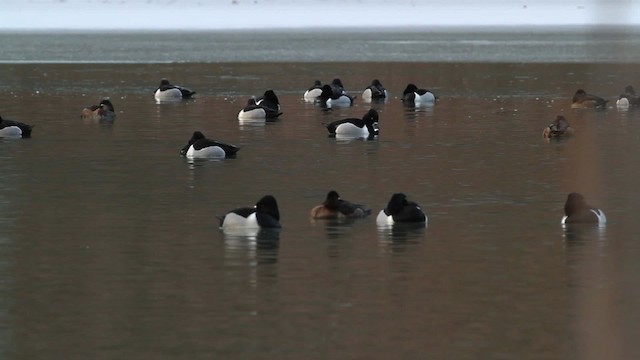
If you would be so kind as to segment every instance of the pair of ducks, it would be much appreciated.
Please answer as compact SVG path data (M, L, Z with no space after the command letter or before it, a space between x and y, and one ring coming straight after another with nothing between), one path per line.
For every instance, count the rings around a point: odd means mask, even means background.
M279 212L276 199L271 195L266 195L259 200L254 207L245 207L232 210L218 218L220 222L220 228L224 230L267 228L281 228ZM405 194L397 193L392 195L386 207L379 212L376 221L378 225L392 225L396 223L427 223L427 217L418 204L408 200ZM311 209L310 218L317 219L364 218L372 213L370 208L341 199L338 193L332 190L328 193L325 202Z
M221 230L268 228L281 228L278 206L275 198L271 195L266 195L258 201L254 207L245 207L232 210L226 214L218 217ZM428 218L417 203L408 200L404 193L394 193L384 209L379 212L375 223L380 226L385 226L397 224L412 224L427 223ZM321 204L312 208L309 216L314 219L329 219L362 218L371 214L371 208L341 199L338 193L332 190L327 195L325 201ZM606 217L603 211L588 204L582 194L574 192L568 195L564 207L564 215L561 219L561 224L606 224Z
M582 89L578 89L572 99L572 108L590 108L603 109L607 107L608 100L604 99L601 97L588 93ZM627 109L631 106L640 106L640 96L637 95L633 86L627 85L622 93L616 101L616 105L618 109Z
M368 139L372 139L379 134L379 126L378 128L379 115L375 109L370 109L361 119L355 118L348 118L334 121L326 125L330 137L364 138ZM181 155L185 156L190 159L221 159L235 157L240 148L234 145L207 138L201 131L195 131L187 143L181 150Z
M160 84L154 94L156 101L163 102L174 101L191 98L196 92L181 86L171 84L168 79L161 79ZM115 120L116 116L114 106L108 98L103 98L98 105L94 105L87 107L82 110L80 115L82 119L106 122L111 122Z

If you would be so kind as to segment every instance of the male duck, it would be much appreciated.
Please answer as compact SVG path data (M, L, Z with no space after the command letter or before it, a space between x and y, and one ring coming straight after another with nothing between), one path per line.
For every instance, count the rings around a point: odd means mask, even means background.
M248 207L235 209L222 216L218 217L220 221L220 228L224 230L243 229L272 228L281 228L279 221L280 217L277 203L275 198L270 195L266 195L259 200L254 207Z
M320 80L315 80L314 85L305 91L304 95L303 96L304 100L308 102L313 102L321 95L322 91L322 84Z
M353 105L354 98L350 96L345 93L339 94L335 93L331 86L332 85L325 84L322 88L321 96L317 99L321 105L330 108L333 106L341 107L342 106L347 107Z
M203 133L199 131L195 131L189 141L181 150L181 155L185 156L190 159L207 159L216 158L221 159L223 158L234 157L240 148L236 146L220 142L206 138Z
M6 119L3 119L0 115L0 138L30 138L33 126L24 123Z
M623 110L627 109L631 106L640 106L640 97L636 95L635 89L631 85L627 85L624 90L624 91L619 97L616 103L617 108Z
M426 223L428 218L417 203L408 201L406 195L402 193L393 194L386 207L380 211L376 219L376 223L381 226L388 225L392 225L398 223Z
M87 107L83 109L80 115L82 119L104 121L111 121L115 120L116 116L113 104L111 102L108 98L103 98L98 105L94 105Z
M342 82L339 78L334 78L336 79L333 79L330 85L334 96L338 96L347 94L344 86Z
M603 211L597 208L595 208L587 204L583 195L575 192L569 194L565 203L564 208L565 215L561 218L561 224L581 223L606 224L606 217Z
M570 125L566 118L562 115L558 115L554 121L551 124L544 128L543 132L543 136L545 139L567 137L574 135L574 129Z
M338 193L332 190L328 193L324 202L323 203L312 208L310 212L310 217L314 219L327 219L350 218L360 218L365 217L371 213L371 209L358 204L352 203L346 200L341 199Z
M378 79L374 79L370 85L363 91L362 95L363 101L370 102L374 100L383 100L389 97L388 92Z
M174 101L184 99L190 99L196 92L184 87L176 85L171 84L168 79L162 79L158 88L155 92L154 96L157 101Z
M436 102L436 97L431 91L424 89L419 89L415 84L409 83L403 92L403 96L402 100L404 104L408 106L413 106L432 105Z
M371 139L379 134L379 128L378 124L379 118L377 111L375 109L371 109L360 119L354 118L350 118L333 121L326 126L330 136L340 136L364 138Z
M264 119L275 119L281 115L279 99L278 98L273 90L268 90L264 92L263 96L257 99L252 98L248 100L247 104L238 114L238 119L241 120Z
M602 98L591 94L586 93L584 89L578 89L572 98L572 103L571 107L576 109L585 108L594 108L601 109L605 109L608 101Z

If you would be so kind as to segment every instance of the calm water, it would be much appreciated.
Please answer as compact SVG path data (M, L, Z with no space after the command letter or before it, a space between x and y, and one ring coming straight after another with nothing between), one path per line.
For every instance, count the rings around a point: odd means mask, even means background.
M640 258L637 183L640 171L640 111L572 111L569 97L579 87L614 100L628 83L637 85L638 62L571 61L548 54L546 45L537 47L533 57L554 57L547 62L491 61L417 62L412 59L377 58L326 62L310 62L303 48L297 57L263 63L258 56L219 62L204 55L183 63L151 64L164 59L133 52L131 42L122 41L122 51L103 55L110 63L93 63L95 54L78 52L65 35L58 35L64 46L46 51L72 56L67 60L48 54L37 60L29 49L41 39L24 37L24 54L0 64L0 116L35 124L33 139L0 141L0 351L5 359L386 359L393 358L478 359L630 359L640 357L636 336L640 329ZM377 229L374 217L352 222L310 221L308 211L332 189L379 212L393 192L401 191L423 206L429 217L428 228ZM252 204L264 194L273 194L279 201L283 230L253 237L220 233L215 216L233 208ZM316 78L326 82L338 76L355 95L377 77L394 96L389 102L370 105L358 99L353 107L326 111L302 101L302 93ZM178 153L194 130L243 147L235 160L190 163ZM380 137L372 141L339 141L327 137L325 123L344 117L361 117L372 105L380 112ZM564 229L559 225L564 199L569 191L579 191L608 214L607 228L580 227ZM241 126L235 116L248 98L270 88L277 91L285 115L276 123ZM199 95L196 100L174 104L156 104L151 94L162 76L195 89ZM441 97L435 108L405 109L397 98L409 81L431 89ZM119 115L112 125L79 120L79 110L106 95L111 98ZM559 113L565 114L578 134L565 142L544 142L540 131ZM620 49L613 43L606 51L608 57ZM340 42L323 44L324 54ZM149 39L162 43L165 38L157 33ZM278 43L270 40L264 47L278 49Z

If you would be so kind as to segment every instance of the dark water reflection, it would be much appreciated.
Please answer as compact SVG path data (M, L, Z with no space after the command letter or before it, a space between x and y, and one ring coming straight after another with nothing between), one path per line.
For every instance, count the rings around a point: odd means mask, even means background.
M634 216L640 204L637 197L639 112L571 110L569 98L578 86L613 100L636 75L636 64L410 63L294 63L86 64L1 64L0 115L36 125L32 140L0 142L0 342L4 358L26 359L147 358L188 359L231 358L412 358L626 359L640 356L636 338L640 318L638 223ZM424 208L429 217L429 227L377 229L374 216L352 222L310 221L307 213L333 188L347 199L370 206L376 215L393 192L404 191ZM328 81L338 76L354 94L378 77L394 96L387 103L367 104L358 99L353 107L324 111L302 100L302 92L316 79ZM275 195L280 205L282 230L276 233L222 234L215 217L230 209L252 204L265 193ZM592 203L604 209L610 222L605 229L563 229L559 224L564 198L569 191L582 191ZM195 129L242 147L236 159L190 163L178 153ZM375 141L329 139L324 124L343 117L361 117L371 106L379 110L381 134ZM239 125L236 115L248 97L260 93L272 87L281 99L284 114L278 122ZM156 105L151 94L161 76L191 87L200 94L194 101ZM397 98L409 81L434 90L441 98L433 108L406 109ZM80 121L79 110L103 96L111 96L118 116L112 125ZM540 131L560 112L566 115L578 134L567 141L544 142Z

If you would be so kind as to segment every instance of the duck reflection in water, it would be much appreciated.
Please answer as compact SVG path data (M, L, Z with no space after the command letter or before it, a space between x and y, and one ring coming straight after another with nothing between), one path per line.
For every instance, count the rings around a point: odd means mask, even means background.
M417 244L426 237L426 228L425 224L415 223L397 223L392 225L378 226L378 242L380 247L387 249L393 252L402 252L409 246Z
M249 258L257 261L257 264L272 264L277 262L279 248L280 228L262 228L260 229L241 229L227 230L223 232L225 250L229 257L241 259Z

